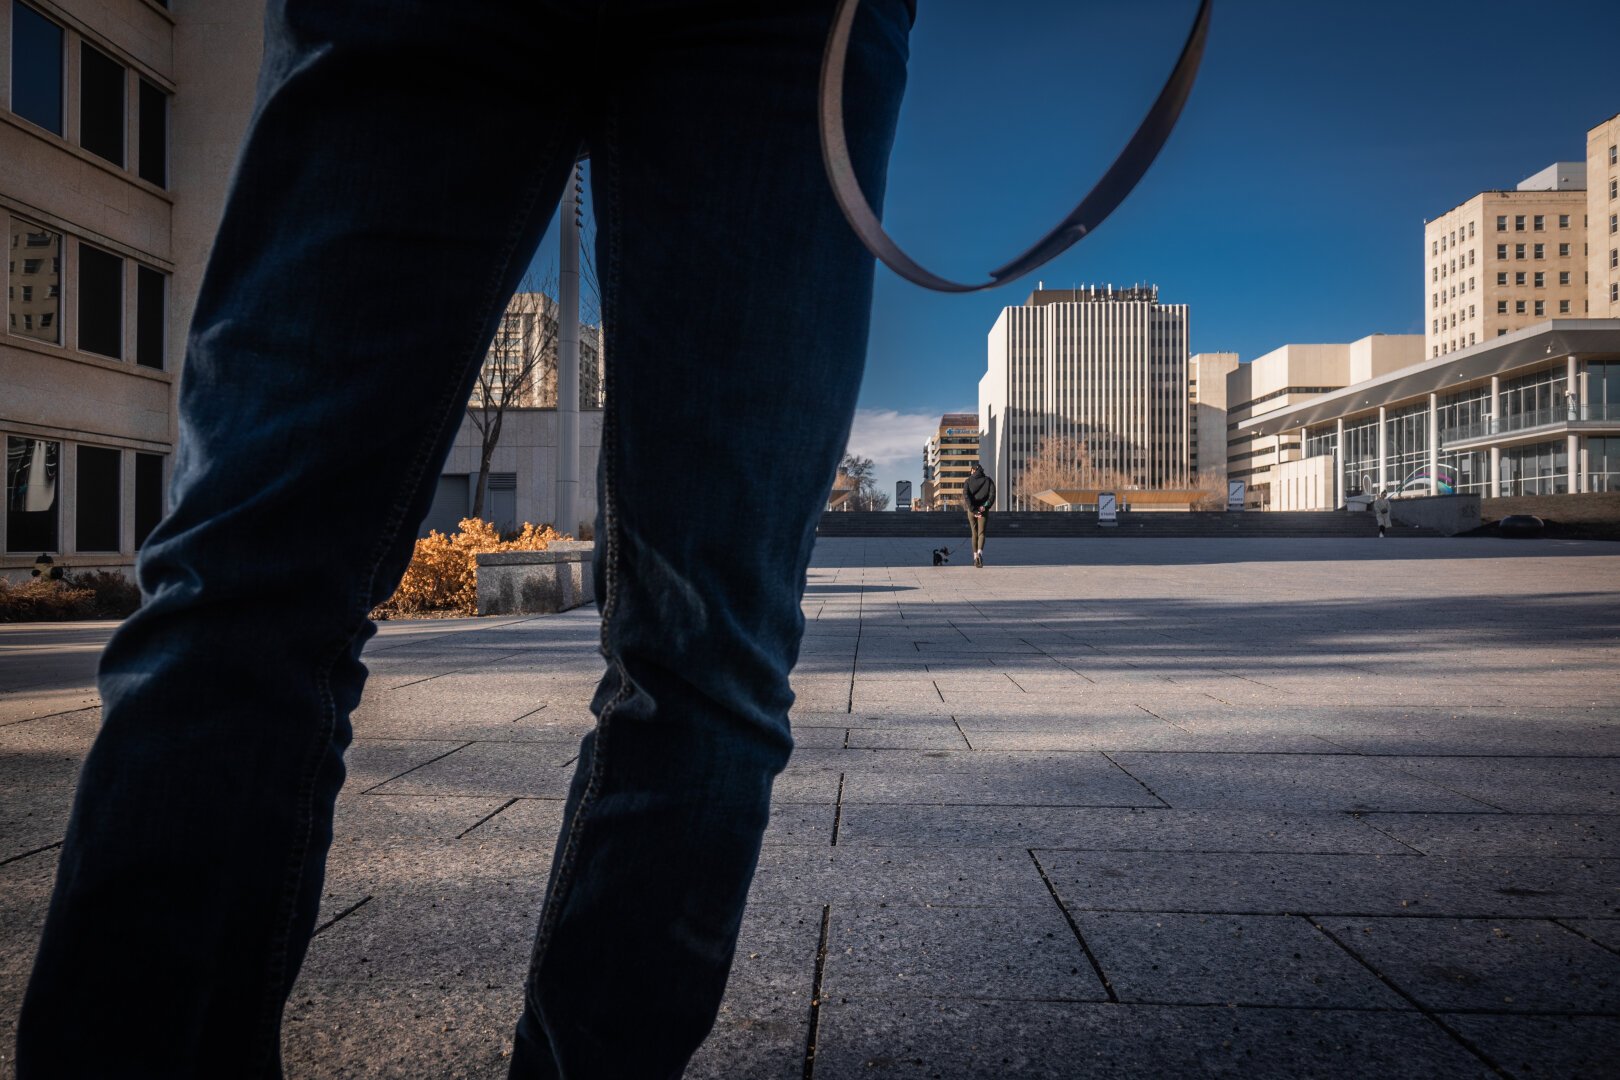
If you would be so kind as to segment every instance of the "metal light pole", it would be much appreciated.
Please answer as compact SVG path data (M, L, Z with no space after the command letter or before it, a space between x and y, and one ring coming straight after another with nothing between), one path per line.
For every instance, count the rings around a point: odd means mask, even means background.
M558 343L557 401L558 437L555 529L573 535L578 527L577 501L579 481L579 270L580 199L584 188L580 166L576 165L565 192L561 210L559 303L561 308Z

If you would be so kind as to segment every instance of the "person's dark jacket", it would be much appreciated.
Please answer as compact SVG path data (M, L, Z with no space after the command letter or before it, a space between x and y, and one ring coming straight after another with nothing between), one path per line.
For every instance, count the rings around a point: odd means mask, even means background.
M981 511L988 512L995 502L996 490L993 480L986 474L981 473L969 477L965 482L963 490L963 502L969 512Z

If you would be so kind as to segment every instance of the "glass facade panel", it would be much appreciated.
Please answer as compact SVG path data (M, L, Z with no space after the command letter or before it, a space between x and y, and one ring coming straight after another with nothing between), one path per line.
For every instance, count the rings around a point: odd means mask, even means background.
M79 246L78 347L81 351L93 353L117 359L123 356L123 258L82 243Z
M59 551L59 508L58 489L61 443L14 436L8 436L6 450L6 551L18 553L46 553Z
M1486 418L1489 414L1489 385L1482 386L1440 397L1437 408L1437 418L1442 448L1448 443L1481 436L1489 433Z
M163 496L163 457L157 454L137 453L135 457L134 533L135 547L138 551L161 519Z
M1377 483L1378 455L1378 420L1374 417L1354 423L1346 423L1344 434L1344 452L1340 463L1344 473L1344 490L1346 497L1364 494L1374 494Z
M162 89L142 79L139 84L138 99L139 123L137 168L139 177L161 187L167 187L168 122L168 96Z
M1507 432L1566 422L1569 418L1570 407L1565 395L1567 387L1567 367L1562 366L1502 381L1497 431Z
M1584 440L1586 455L1585 467L1587 476L1586 491L1595 492L1620 492L1620 437L1593 437Z
M1585 364L1585 403L1581 415L1584 420L1620 420L1620 363L1593 363Z
M60 344L60 295L62 236L14 217L10 226L10 247L8 265L8 329L11 334L51 344Z
M1382 486L1393 492L1428 490L1428 404L1422 402L1391 411L1386 416L1387 461Z
M137 266L136 361L139 365L157 369L163 369L166 331L166 277L161 272L145 266Z
M75 529L75 550L83 552L114 552L119 551L122 513L120 496L122 452L116 449L81 445L77 449L76 472Z
M125 159L125 68L87 42L81 42L80 73L80 143L87 150L121 167Z
M11 34L11 112L59 136L63 134L64 37L62 28L19 0L13 0Z
M1559 439L1555 441L1505 448L1500 453L1501 482L1500 495L1550 494L1568 493L1568 451L1567 440Z

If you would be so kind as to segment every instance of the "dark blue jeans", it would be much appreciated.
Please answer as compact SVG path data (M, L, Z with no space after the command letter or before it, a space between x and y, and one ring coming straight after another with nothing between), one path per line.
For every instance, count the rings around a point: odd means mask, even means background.
M815 130L818 71L832 0L549 3L283 0L271 3L260 94L189 336L171 511L144 548L138 570L146 602L110 642L99 673L105 723L82 772L41 947L21 1014L19 1077L279 1076L279 1018L314 927L352 711L361 696L369 612L398 582L504 303L526 269L582 145L592 154L608 382L597 528L605 674L573 783L536 942L512 1067L514 1077L676 1077L714 1022L766 819L771 785L792 750L787 718L812 532L848 434L864 359L873 267L828 194ZM900 0L868 0L852 53L848 91L851 145L867 191L879 197L903 83L910 15Z

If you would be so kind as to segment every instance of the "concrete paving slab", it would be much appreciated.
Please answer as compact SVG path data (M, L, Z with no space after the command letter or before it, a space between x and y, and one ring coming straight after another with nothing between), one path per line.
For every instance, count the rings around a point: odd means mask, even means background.
M568 766L577 752L578 739L564 736L553 740L510 743L479 742L466 745L423 762L394 779L382 782L372 790L384 794L529 797L565 797L572 771Z
M1565 919L1559 921L1587 938L1620 955L1620 919Z
M1074 915L1082 936L1119 1000L1126 1003L1334 1008L1405 1009L1408 1003L1304 918L1296 916L1249 916L1158 913L1082 912Z
M1594 917L1612 914L1620 905L1620 860L1516 859L1471 859L1394 855L1303 855L1185 854L1172 861L1152 852L1057 852L1037 849L1036 854L1063 902L1073 910L1179 911L1272 914L1328 912L1486 917L1543 916Z
M1541 1015L1532 1016L1489 1014L1445 1014L1440 1020L1516 1080L1593 1080L1614 1075L1614 1048L1620 1045L1620 1018L1610 1017Z
M288 1075L367 1080L407 1077L442 1077L460 1080L504 1080L509 1064L513 1031L522 1006L521 986L449 990L438 983L402 984L368 982L362 991L349 981L327 982L305 978L295 986L283 1018L283 1064Z
M355 789L350 789L340 795L334 817L334 836L349 838L371 837L382 839L425 838L452 839L471 829L484 818L499 811L506 802L500 798L465 798L426 796L400 796L353 793Z
M776 904L792 900L837 904L909 903L960 906L1042 906L1051 904L1051 897L1027 851L1018 849L919 850L828 847L778 846L763 848L750 895L750 904Z
M1379 973L1428 1008L1439 1011L1620 1013L1620 958L1556 923L1542 920L1460 920L1425 918L1344 919L1324 918L1322 927Z
M1620 759L1548 758L1401 757L1387 759L1391 765L1427 780L1504 810L1519 813L1620 813Z
M1372 813L1361 815L1366 824L1414 849L1430 855L1610 857L1620 850L1620 818L1603 815L1552 814L1540 815L1493 812L1480 814L1426 813Z
M1311 811L1229 810L1182 810L1167 808L1004 806L923 806L903 804L848 804L841 810L839 846L918 847L1010 847L1090 850L1182 852L1411 854L1411 848L1346 814Z
M1167 1077L1242 1077L1246 1080L1291 1080L1303 1076L1368 1080L1481 1080L1496 1074L1432 1022L1413 1013L1106 1004L852 998L827 1000L821 1012L816 1050L817 1076L899 1078L942 1076L960 1080L1065 1080L1079 1076L1124 1080L1163 1080Z
M872 803L1145 806L1163 805L1148 790L1100 754L960 752L924 752L915 755L902 752L886 753L878 765L848 770L843 798L846 803Z
M1276 809L1303 808L1364 812L1379 810L1480 811L1494 808L1377 761L1345 755L1315 754L1199 754L1119 752L1110 757L1168 805L1184 808L1242 807Z
M727 991L710 1036L694 1056L683 1075L688 1080L735 1080L740 1077L762 1080L801 1080L805 1073L805 1052L809 1037L811 1011L808 990L771 991L755 989L741 990L732 985Z

